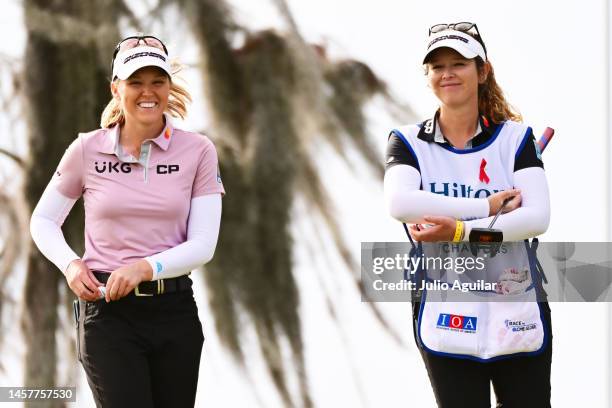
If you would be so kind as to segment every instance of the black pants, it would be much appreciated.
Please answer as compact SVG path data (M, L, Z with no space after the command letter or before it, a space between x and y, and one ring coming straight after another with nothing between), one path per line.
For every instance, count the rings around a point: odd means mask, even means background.
M192 290L183 291L148 297L137 297L132 294L117 301L107 303L103 300L92 302L80 301L80 314L77 332L78 340L78 356L85 370L97 407L112 408L126 407L161 408L194 407L198 379L199 365L204 338Z
M479 408L490 407L490 383L492 382L496 397L498 408L549 408L551 392L550 381L552 354L552 337L550 311L548 304L544 303L542 308L545 322L548 327L550 335L546 347L542 353L534 356L514 357L493 362L487 363L449 357L436 356L421 349L421 353L426 366L436 399L439 408Z

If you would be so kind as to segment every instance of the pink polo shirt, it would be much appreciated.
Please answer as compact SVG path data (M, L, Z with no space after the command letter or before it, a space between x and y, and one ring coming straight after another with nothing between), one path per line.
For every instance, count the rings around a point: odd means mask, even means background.
M188 219L191 199L202 195L219 193L225 194L218 168L217 152L213 144L206 136L173 128L167 115L166 127L157 138L143 142L141 150L147 152L141 160L123 161L117 156L119 126L80 134L67 149L51 181L60 193L75 200L83 195L85 210L85 252L83 259L91 270L110 271L173 247L186 241Z

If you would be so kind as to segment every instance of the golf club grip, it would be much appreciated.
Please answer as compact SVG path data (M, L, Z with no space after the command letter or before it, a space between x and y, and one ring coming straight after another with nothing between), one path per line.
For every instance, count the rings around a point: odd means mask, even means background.
M547 127L540 138L537 142L540 152L543 152L550 141L554 135L555 132L553 128Z

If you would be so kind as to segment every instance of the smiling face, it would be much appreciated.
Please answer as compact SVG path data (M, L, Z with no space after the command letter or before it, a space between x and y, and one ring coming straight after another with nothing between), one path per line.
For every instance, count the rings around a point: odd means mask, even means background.
M486 76L486 69L479 71L477 67L475 59L467 59L453 49L444 47L436 50L431 54L426 64L428 84L443 106L450 108L457 108L472 103L478 106L478 87L479 83L484 83Z
M136 71L126 80L121 80L111 83L111 90L113 95L119 102L125 117L126 122L133 122L143 127L156 126L163 123L163 114L167 107L170 90L170 80L167 74L161 69L157 67L145 67Z

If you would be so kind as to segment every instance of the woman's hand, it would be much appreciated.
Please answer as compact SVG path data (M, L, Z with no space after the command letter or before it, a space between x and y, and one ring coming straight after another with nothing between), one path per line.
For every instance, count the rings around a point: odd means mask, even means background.
M152 269L147 261L143 259L136 262L119 268L112 272L106 284L106 293L105 298L106 302L118 300L131 292L141 281L149 281L153 278L153 273Z
M409 227L411 236L417 241L428 242L448 242L453 241L457 222L455 218L443 216L425 216L424 219L427 223L433 226L426 228L421 227L417 230L417 225L412 225Z
M506 199L512 198L504 208L503 207L502 213L507 213L512 211L520 207L521 202L522 198L519 189L512 189L498 192L491 195L487 198L490 207L489 216L493 216L499 211L503 204Z
M95 277L84 262L80 259L76 259L71 262L68 267L65 275L70 289L74 292L77 297L87 301L96 301L100 296L99 286L103 286Z

